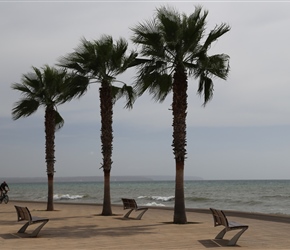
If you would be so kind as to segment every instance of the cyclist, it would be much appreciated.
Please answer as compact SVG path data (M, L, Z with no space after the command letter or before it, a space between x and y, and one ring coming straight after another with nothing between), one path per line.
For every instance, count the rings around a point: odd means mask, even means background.
M7 193L7 191L10 191L8 184L4 181L0 186L0 190L1 196L2 198L3 192Z

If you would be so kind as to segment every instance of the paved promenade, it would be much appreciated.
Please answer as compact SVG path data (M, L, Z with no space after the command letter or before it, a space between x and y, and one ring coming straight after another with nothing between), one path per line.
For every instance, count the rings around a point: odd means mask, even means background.
M119 206L113 206L114 216L100 216L103 207L96 205L70 204L55 204L55 211L50 212L46 211L46 203L24 202L16 202L12 201L7 204L0 204L0 244L1 249L18 249L41 250L52 249L56 250L72 249L135 249L237 249L259 249L263 250L268 249L275 250L281 249L290 250L290 218L266 217L253 216L248 219L246 215L232 214L227 216L232 220L249 225L249 228L240 238L237 246L231 247L226 246L224 241L218 241L213 239L222 228L214 228L211 214L197 210L187 212L187 218L189 223L185 225L177 225L172 223L173 213L173 209L149 209L144 215L141 220L123 219L124 209ZM14 205L26 206L30 209L32 216L47 217L51 220L43 227L37 238L29 238L16 233L24 223L16 221L16 212ZM228 232L225 238L230 238L234 232ZM39 224L29 226L33 228Z

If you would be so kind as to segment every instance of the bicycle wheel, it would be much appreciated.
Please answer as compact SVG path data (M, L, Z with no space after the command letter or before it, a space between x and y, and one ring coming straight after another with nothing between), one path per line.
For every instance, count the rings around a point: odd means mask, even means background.
M6 205L9 201L9 199L8 195L5 195L4 199L3 199Z

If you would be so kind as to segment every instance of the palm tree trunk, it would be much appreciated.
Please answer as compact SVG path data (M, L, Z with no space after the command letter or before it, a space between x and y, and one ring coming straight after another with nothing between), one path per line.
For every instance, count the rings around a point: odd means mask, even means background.
M101 141L102 145L103 165L102 165L104 173L104 193L103 208L102 215L112 215L111 205L110 192L110 174L112 162L112 153L113 131L112 127L113 119L112 120L113 114L113 105L111 92L111 88L110 84L106 82L102 82L102 85L100 89L100 101L101 123Z
M55 120L55 110L51 107L47 107L45 113L45 127L46 147L46 159L47 167L48 187L47 212L48 211L52 211L54 210L53 197L53 182L54 172L55 154L54 156L55 150Z
M108 216L112 215L111 205L110 192L110 171L108 171L104 170L104 193L103 206L102 215L108 215Z
M47 174L48 180L48 194L47 207L47 211L52 211L54 210L53 195L53 183L54 175L52 174Z
M176 166L175 192L174 218L173 222L177 224L186 224L187 222L186 214L185 210L184 191L184 163L186 156L186 126L187 104L187 77L183 67L177 67L174 75L173 90L173 101L172 105L173 119L173 150L175 158Z
M186 224L187 222L186 214L185 210L184 191L184 161L179 161L179 163L176 159L176 168L175 187L175 197L174 216L174 223L179 224Z

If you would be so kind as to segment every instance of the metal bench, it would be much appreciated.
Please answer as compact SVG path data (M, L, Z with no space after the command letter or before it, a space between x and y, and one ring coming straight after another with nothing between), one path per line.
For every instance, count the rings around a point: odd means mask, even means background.
M232 239L230 239L227 245L232 246L236 245L236 243L242 234L247 230L249 226L247 225L240 224L236 222L232 221L228 221L228 220L225 214L222 210L218 210L213 208L210 208L211 211L213 216L214 224L215 227L221 225L225 227L221 232L219 232L215 238L216 239L223 239L223 238L226 233L226 232L234 230L240 230L239 232L232 237Z
M136 219L140 220L144 214L148 209L148 207L138 207L137 203L136 203L135 199L122 198L124 211L126 209L130 209L124 216L124 218L129 218L129 216L133 210L138 211L142 211L137 217Z
M32 216L28 208L26 207L15 206L15 207L17 214L17 220L20 221L28 221L19 229L18 233L25 233L26 230L28 226L33 224L40 223L41 223L38 227L34 229L32 233L27 234L28 236L33 237L37 237L38 234L42 228L49 220L48 218L43 218Z

